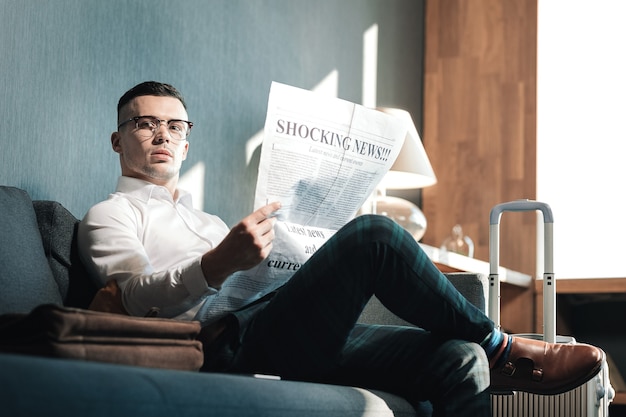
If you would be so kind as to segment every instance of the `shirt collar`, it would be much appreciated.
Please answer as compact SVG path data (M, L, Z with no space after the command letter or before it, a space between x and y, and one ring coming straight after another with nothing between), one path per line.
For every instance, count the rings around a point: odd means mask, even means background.
M165 187L154 184L144 180L125 176L120 176L117 183L116 192L121 192L139 200L147 204L150 199L159 199L182 204L183 205L188 208L192 208L192 197L190 193L184 190L177 188L177 194L178 196L177 201L174 201L169 191Z

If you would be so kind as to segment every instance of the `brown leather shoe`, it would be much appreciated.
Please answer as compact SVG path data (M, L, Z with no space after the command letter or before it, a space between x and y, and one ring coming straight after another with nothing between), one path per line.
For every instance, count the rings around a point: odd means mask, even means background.
M551 395L563 393L584 384L599 372L605 359L605 354L601 349L587 344L567 344L551 343L520 337L512 337L512 343L508 359L502 367L491 369L491 382L490 389L492 393L520 391L544 395Z

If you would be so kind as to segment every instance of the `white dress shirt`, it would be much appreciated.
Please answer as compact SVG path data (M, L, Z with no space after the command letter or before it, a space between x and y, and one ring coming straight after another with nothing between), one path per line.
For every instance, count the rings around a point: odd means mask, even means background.
M110 195L108 199L91 208L80 224L78 233L79 249L83 261L103 286L109 279L115 279L122 290L124 307L132 315L144 315L153 307L159 308L161 317L184 319L193 319L202 305L212 298L216 290L208 286L201 269L201 258L204 253L213 248L228 234L229 228L219 217L194 209L191 202L191 195L181 190L177 191L176 201L167 189L142 180L121 176L118 181L116 192Z

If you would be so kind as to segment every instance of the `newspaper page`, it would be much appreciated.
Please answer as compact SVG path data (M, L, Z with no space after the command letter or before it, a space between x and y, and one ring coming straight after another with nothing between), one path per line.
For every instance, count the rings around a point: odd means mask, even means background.
M272 252L261 264L249 270L239 272L230 277L211 301L210 310L214 317L246 305L281 286L339 229L353 218L394 162L403 144L408 128L405 121L381 112L340 99L325 96L309 91L274 82L271 86L260 159L255 200L255 209L274 201L281 201L282 208L276 213L275 236Z

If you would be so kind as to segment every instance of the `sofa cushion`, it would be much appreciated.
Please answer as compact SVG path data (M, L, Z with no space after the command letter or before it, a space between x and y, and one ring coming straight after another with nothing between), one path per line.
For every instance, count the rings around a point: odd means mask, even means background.
M9 313L27 313L37 306L45 303L62 304L60 293L44 253L41 237L31 199L25 191L14 187L0 186L0 241L0 284L2 288L0 292L0 314Z
M424 416L403 399L388 393L351 387L292 381L257 378L251 376L156 369L70 360L0 354L0 399L3 415L38 417L97 416L135 417L139 416L162 417L178 416L263 417L407 417Z
M32 201L34 207L46 257L58 286L63 301L66 306L81 308L87 308L98 289L96 281L91 279L79 257L76 235L79 222L63 205L54 201Z

